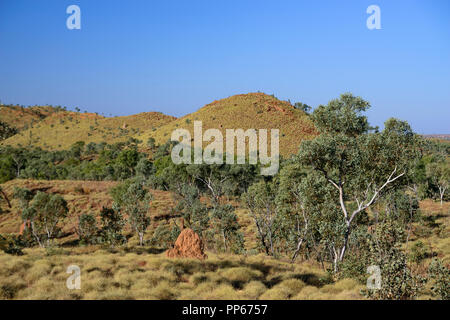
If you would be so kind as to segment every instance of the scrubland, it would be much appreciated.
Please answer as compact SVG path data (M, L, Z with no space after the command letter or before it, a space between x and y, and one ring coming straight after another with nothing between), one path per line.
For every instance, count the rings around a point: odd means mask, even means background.
M0 298L5 299L363 299L359 292L364 286L355 280L345 278L334 283L329 275L318 266L308 262L304 262L292 264L286 261L278 260L262 255L249 256L223 255L208 252L208 258L203 261L192 259L167 259L164 253L154 253L151 248L132 248L108 249L92 246L90 247L43 249L25 249L25 256L13 256L0 253ZM72 274L66 272L69 265L78 265L81 271L81 289L68 289L65 282Z

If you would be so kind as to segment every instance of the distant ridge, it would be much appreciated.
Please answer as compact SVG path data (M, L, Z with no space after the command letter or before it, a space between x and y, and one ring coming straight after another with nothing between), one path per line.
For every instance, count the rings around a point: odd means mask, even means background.
M450 134L428 134L424 135L421 136L424 136L426 138L433 138L445 140L450 140Z
M141 147L146 149L146 143L150 137L154 138L157 144L163 144L169 140L173 131L178 128L184 128L190 130L193 134L193 121L202 121L203 131L213 127L221 130L224 135L226 129L279 129L280 155L287 156L297 153L301 141L314 138L318 133L307 114L300 110L294 108L289 102L280 100L273 96L258 92L254 93L242 94L211 102L193 113L177 118L157 112L146 112L133 115L117 117L104 117L94 113L82 113L62 110L49 107L32 107L35 109L24 108L5 110L0 110L0 115L7 115L8 120L13 126L23 128L20 132L9 138L0 142L0 145L6 145L27 147L34 146L49 150L59 150L68 149L74 142L83 141L87 144L91 142L102 142L113 143L127 140L131 137L142 141Z
M113 143L123 141L134 135L138 135L143 131L149 128L156 128L175 119L174 117L163 114L159 112L146 112L128 116L114 117L105 117L92 113L82 113L67 111L63 111L53 114L36 123L31 127L1 142L0 145L4 145L21 146L25 147L34 146L49 150L60 150L69 148L72 144L78 141L83 141L87 144L91 142L102 142Z
M173 131L179 128L183 128L189 130L193 138L193 121L202 121L203 132L210 128L220 129L225 137L225 129L280 129L280 155L287 156L297 153L300 144L302 140L314 138L318 133L308 116L302 111L294 108L289 102L280 100L273 96L262 93L249 93L236 95L223 99L214 101L206 105L195 112L179 118L162 126L156 130L147 130L139 137L145 141L152 136L158 144L164 143L169 140Z

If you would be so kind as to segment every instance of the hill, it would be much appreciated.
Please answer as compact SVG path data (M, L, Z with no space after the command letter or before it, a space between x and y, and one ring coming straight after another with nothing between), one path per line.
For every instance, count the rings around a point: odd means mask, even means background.
M26 129L34 124L39 122L51 115L58 112L64 110L61 108L49 106L40 106L24 107L16 105L0 105L0 121L1 121L18 130Z
M431 139L435 139L441 141L450 141L450 134L430 134L426 135L422 135L426 138Z
M78 141L83 141L87 144L91 142L100 142L104 141L110 143L123 141L131 136L135 136L139 139L140 133L144 130L150 128L156 128L175 119L176 118L157 112L147 112L134 115L108 118L92 113L81 113L66 111L55 113L52 114L36 124L31 128L22 131L6 140L1 143L2 145L21 146L38 146L44 149L51 150L56 150L67 149L74 143Z
M318 134L312 123L304 112L296 109L288 102L279 100L272 96L262 93L249 93L232 96L221 100L215 101L203 107L197 111L177 119L160 127L156 130L146 130L143 134L134 136L146 142L148 138L153 137L158 145L167 142L170 138L172 132L178 128L183 128L189 130L193 138L193 121L202 121L203 132L210 128L217 128L225 135L225 129L247 129L251 128L258 129L280 129L280 154L287 156L297 153L300 142L306 139L311 139Z
M192 113L178 119L158 112L147 112L134 115L118 117L104 117L97 114L72 112L50 107L32 107L28 108L14 107L2 107L0 111L1 119L13 127L22 129L15 135L1 142L0 145L22 146L23 147L34 146L49 150L59 150L68 148L77 141L92 142L100 142L104 141L111 143L122 141L132 137L142 141L142 147L146 146L147 141L151 136L155 139L157 144L163 144L169 140L173 131L178 128L185 128L193 133L193 121L202 121L203 131L212 128L218 128L224 135L226 129L280 129L280 154L287 156L297 153L300 142L305 139L312 139L317 133L312 123L304 112L296 109L288 102L279 100L272 96L262 93L247 93L233 96L213 102Z

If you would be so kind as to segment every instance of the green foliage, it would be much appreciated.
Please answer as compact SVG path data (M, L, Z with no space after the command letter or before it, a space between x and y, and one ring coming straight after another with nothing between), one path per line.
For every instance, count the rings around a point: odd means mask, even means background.
M366 132L370 129L366 116L361 115L361 113L367 110L370 106L368 102L363 100L361 97L355 97L350 93L345 93L340 96L340 99L335 99L329 102L327 106L319 105L314 111L311 116L312 119L317 129L323 134L342 134L354 137Z
M261 245L268 255L274 255L275 253L274 243L277 237L278 228L279 212L277 209L275 201L278 185L272 182L259 181L261 182L256 183L249 187L248 191L242 195L242 201L245 207L249 209L251 215L256 225Z
M420 288L423 283L423 279L413 276L407 265L406 256L402 251L400 247L400 243L405 237L403 229L394 223L384 223L378 225L374 234L369 240L369 265L377 265L381 270L381 289L369 289L364 292L367 296L375 299L390 300L399 300L412 299L417 295Z
M6 123L2 121L0 121L0 141L4 140L16 134L17 134L18 130L16 128L12 127Z
M78 226L78 230L77 231L80 238L80 242L83 244L92 244L96 243L97 239L96 237L98 232L96 220L94 215L93 214L89 214L83 213L79 218Z
M148 179L153 173L153 163L147 159L145 158L141 158L138 162L135 168L136 174L136 176L143 177L144 179Z
M432 261L429 267L428 272L429 277L433 280L433 284L432 289L433 294L443 300L450 300L450 269L442 263L442 261L436 258L432 260Z
M205 204L200 201L201 194L199 189L194 185L185 183L175 190L175 200L177 201L177 205L174 209L174 211L181 214L187 226L192 229L201 236L208 228L209 226L209 221L208 210Z
M380 200L376 209L374 209L375 215L375 219L379 221L395 221L405 228L411 223L419 221L421 218L419 207L419 203L416 197L410 195L401 189L395 189L385 193L383 199Z
M426 173L429 180L433 185L437 187L438 191L437 194L442 206L443 199L446 192L450 186L450 158L448 158L444 161L430 162L426 168Z
M346 252L350 244L352 230L358 225L366 210L382 197L385 192L398 188L407 182L402 176L407 176L411 168L411 163L419 156L417 148L418 140L407 123L396 119L389 119L385 124L385 129L381 132L369 133L370 128L366 117L360 114L368 109L369 103L350 94L343 94L340 99L333 100L326 106L319 106L310 116L322 135L311 141L305 141L301 145L298 157L300 164L312 168L312 171L321 174L325 180L325 184L336 189L326 201L329 210L323 211L324 215L333 212L331 200L335 208L340 207L344 226L333 223L327 227L329 233L341 236L331 241L335 273L338 268L337 264L343 261Z
M143 185L137 182L130 184L123 196L122 205L123 210L128 214L129 218L129 222L133 230L137 233L139 237L139 241L141 246L143 245L143 241L144 235L146 231L150 224L150 218L148 214L150 207L150 202L152 199L152 195L143 186Z
M13 196L17 199L19 200L19 204L21 209L24 210L28 208L29 206L29 202L33 199L34 195L33 192L28 189L24 188L15 187Z
M109 145L103 142L99 143L90 143L86 145L82 142L78 142L72 145L70 150L58 151L46 151L39 148L24 148L0 147L0 182L2 183L17 177L22 178L50 180L63 180L67 179L76 180L124 180L137 175L148 178L152 171L151 163L144 159L148 157L143 153L136 151L136 141L130 141Z
M419 263L430 256L430 248L425 244L421 241L419 240L412 246L410 254L410 260L415 263Z
M294 105L294 109L295 108L304 112L308 114L311 109L311 106L308 105L300 102L296 102Z
M120 175L124 178L134 175L134 167L136 166L139 159L139 154L137 150L133 149L127 149L129 150L124 150L119 153L117 160L117 166L120 168L124 168L121 170L126 172Z
M12 157L10 154L0 148L0 183L3 183L13 179L16 177L14 169L14 165Z
M150 244L156 246L166 249L170 248L176 240L177 239L180 232L180 229L175 225L171 227L169 225L165 224L159 224L155 230L154 231L152 238L150 240Z
M24 247L24 245L20 238L21 237L15 236L5 237L0 234L0 250L8 254L15 255L19 256L24 254L22 250Z
M112 247L126 243L126 238L123 236L122 231L125 224L125 221L120 210L117 206L113 206L113 208L102 207L100 214L101 220L101 228L100 233L102 241Z
M58 222L67 216L68 211L67 202L59 194L49 194L38 191L31 202L29 207L22 211L22 217L24 221L29 220L31 225L32 233L41 247L50 246L50 242L58 231Z
M213 227L210 237L215 239L215 246L217 250L226 252L230 251L234 253L241 253L244 248L244 239L242 231L241 233L241 228L238 222L237 216L234 212L234 208L229 204L224 204L222 205L216 205L211 212L211 223Z
M156 146L155 139L152 137L150 137L147 141L147 146L152 150L154 150Z

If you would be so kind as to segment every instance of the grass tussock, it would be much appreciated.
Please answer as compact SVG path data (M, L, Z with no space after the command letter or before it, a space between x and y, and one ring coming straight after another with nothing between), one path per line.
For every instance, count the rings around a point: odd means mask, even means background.
M99 248L93 252L79 247L56 252L50 256L43 249L25 249L25 256L11 256L0 252L0 299L7 299L189 299L288 299L296 297L307 285L301 278L307 279L311 277L311 267L303 274L296 266L289 263L258 255L245 258L235 255L218 255L208 252L209 258L204 261L192 259L168 259L164 254L136 253L118 249L113 252ZM81 273L81 289L69 290L66 285L67 279L71 274L67 273L67 268L72 265L80 266ZM323 271L316 267L314 277L323 278Z

